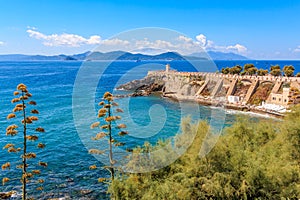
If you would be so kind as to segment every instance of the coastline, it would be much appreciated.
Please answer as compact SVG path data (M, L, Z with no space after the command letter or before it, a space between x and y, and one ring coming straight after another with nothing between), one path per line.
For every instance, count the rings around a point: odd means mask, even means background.
M151 93L139 92L135 91L135 92L129 94L123 95L119 95L115 96L118 98L139 97L146 97L152 95L161 97L163 99L168 99L175 102L181 101L186 102L195 102L199 104L199 105L206 106L211 108L222 109L227 113L231 113L233 112L239 114L252 115L265 118L282 119L283 119L285 115L281 113L275 113L275 112L258 109L252 106L245 106L230 104L214 100L214 101L209 100L199 99L192 97L186 97L182 96L178 98L179 97L175 97L172 95L167 95L160 91L156 91ZM123 90L125 89L120 89Z
M175 70L171 70L168 63L165 70L155 71L148 71L148 75L141 79L131 81L117 87L116 90L125 90L134 92L130 96L148 96L155 92L160 92L161 97L170 98L176 101L193 101L205 106L210 106L221 107L227 109L260 114L277 118L284 118L285 114L290 111L290 105L295 105L300 103L300 77L284 77L268 75L263 76L239 75L199 72L179 72Z
M215 101L194 98L192 97L183 97L183 96L178 98L171 95L164 95L161 91L160 93L161 97L174 100L175 101L198 102L197 103L203 106L213 107L218 108L224 109L226 111L232 111L245 114L256 115L267 118L273 118L280 119L284 118L285 115L281 113L277 113L270 111L263 110L253 107L255 106L250 106L244 105L246 106L230 104L224 102L213 100Z

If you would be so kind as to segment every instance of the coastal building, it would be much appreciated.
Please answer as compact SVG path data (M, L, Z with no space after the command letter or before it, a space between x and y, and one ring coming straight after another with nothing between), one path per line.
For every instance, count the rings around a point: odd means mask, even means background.
M239 103L241 99L241 98L242 97L238 96L229 95L227 100L228 100L229 103Z
M270 96L268 103L272 104L279 105L287 107L288 105L289 100L290 88L283 88L283 90L282 94L275 93L271 93Z

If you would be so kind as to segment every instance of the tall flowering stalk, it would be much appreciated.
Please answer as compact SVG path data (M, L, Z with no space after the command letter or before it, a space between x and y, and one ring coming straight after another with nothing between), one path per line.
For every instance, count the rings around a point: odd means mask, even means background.
M115 113L122 112L124 111L118 107L117 109L118 105L115 101L114 103L114 98L112 94L108 92L106 92L103 97L103 102L102 100L99 104L100 108L98 111L98 118L100 119L104 119L104 124L101 124L100 121L94 123L91 125L91 129L98 128L102 131L98 133L97 133L95 137L91 138L94 140L99 140L103 138L107 138L108 140L108 155L110 166L106 166L105 168L109 170L111 175L111 180L113 181L115 177L115 165L117 161L113 159L113 146L123 146L126 144L122 142L118 142L116 138L116 134L113 135L114 132L118 132L118 136L124 136L128 134L128 132L126 131L122 131L123 128L127 128L125 124L116 124L115 120L119 120L122 118L119 116L114 116L112 111L115 107ZM96 149L91 149L90 148L89 153L94 154L104 154L106 153L105 149L104 151ZM102 178L98 178L99 182L102 182L106 179ZM90 166L90 169L96 169L96 165L92 165L94 166Z
M33 167L29 166L28 160L36 159L36 153L28 151L29 142L37 142L39 136L34 134L30 135L30 132L35 131L33 132L42 133L46 131L42 127L32 128L31 125L36 121L38 121L38 117L39 111L33 108L31 107L35 107L37 103L29 99L33 96L28 91L26 85L22 84L19 84L16 91L14 93L15 99L14 97L11 101L15 106L12 113L8 114L7 119L11 120L19 115L21 119L20 120L21 128L16 124L9 125L6 129L6 135L12 137L18 135L18 129L21 129L23 134L22 140L22 144L18 148L16 144L10 143L5 145L2 149L7 149L8 153L22 153L21 158L22 159L21 164L16 167L22 170L21 182L22 184L22 200L27 200L27 184L33 181L33 177L40 174L40 170ZM39 190L43 190L42 184L44 183L44 179L38 179L36 183L41 184L35 189ZM11 167L10 161L2 165L2 170L9 170ZM37 143L35 147L42 149L46 146L42 143ZM3 185L8 182L9 182L10 178L6 177L2 179ZM48 163L42 162L38 162L38 166L46 167ZM30 111L29 113L29 108L32 108Z

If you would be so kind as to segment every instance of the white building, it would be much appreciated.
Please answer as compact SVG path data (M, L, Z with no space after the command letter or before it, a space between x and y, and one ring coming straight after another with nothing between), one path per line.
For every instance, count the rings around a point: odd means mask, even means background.
M241 99L240 96L234 96L230 95L229 97L228 95L228 102L231 103L236 103L240 102Z
M287 107L289 100L290 88L283 88L283 90L282 94L272 93L270 95L269 101L266 103L272 104L279 105Z

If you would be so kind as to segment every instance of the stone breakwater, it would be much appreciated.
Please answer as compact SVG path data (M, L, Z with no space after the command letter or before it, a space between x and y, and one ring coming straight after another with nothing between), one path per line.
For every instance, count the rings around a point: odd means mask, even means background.
M160 92L162 96L171 98L177 100L189 100L196 101L202 104L206 105L221 106L226 108L265 113L269 113L273 115L282 115L278 108L273 110L268 107L265 108L264 105L273 105L280 108L288 109L293 105L300 103L300 77L277 77L269 75L268 76L228 75L215 73L193 72L182 72L166 70L167 71L149 71L146 77L142 79L133 81L119 86L117 89L129 90L134 92L131 96L147 96L154 92Z

